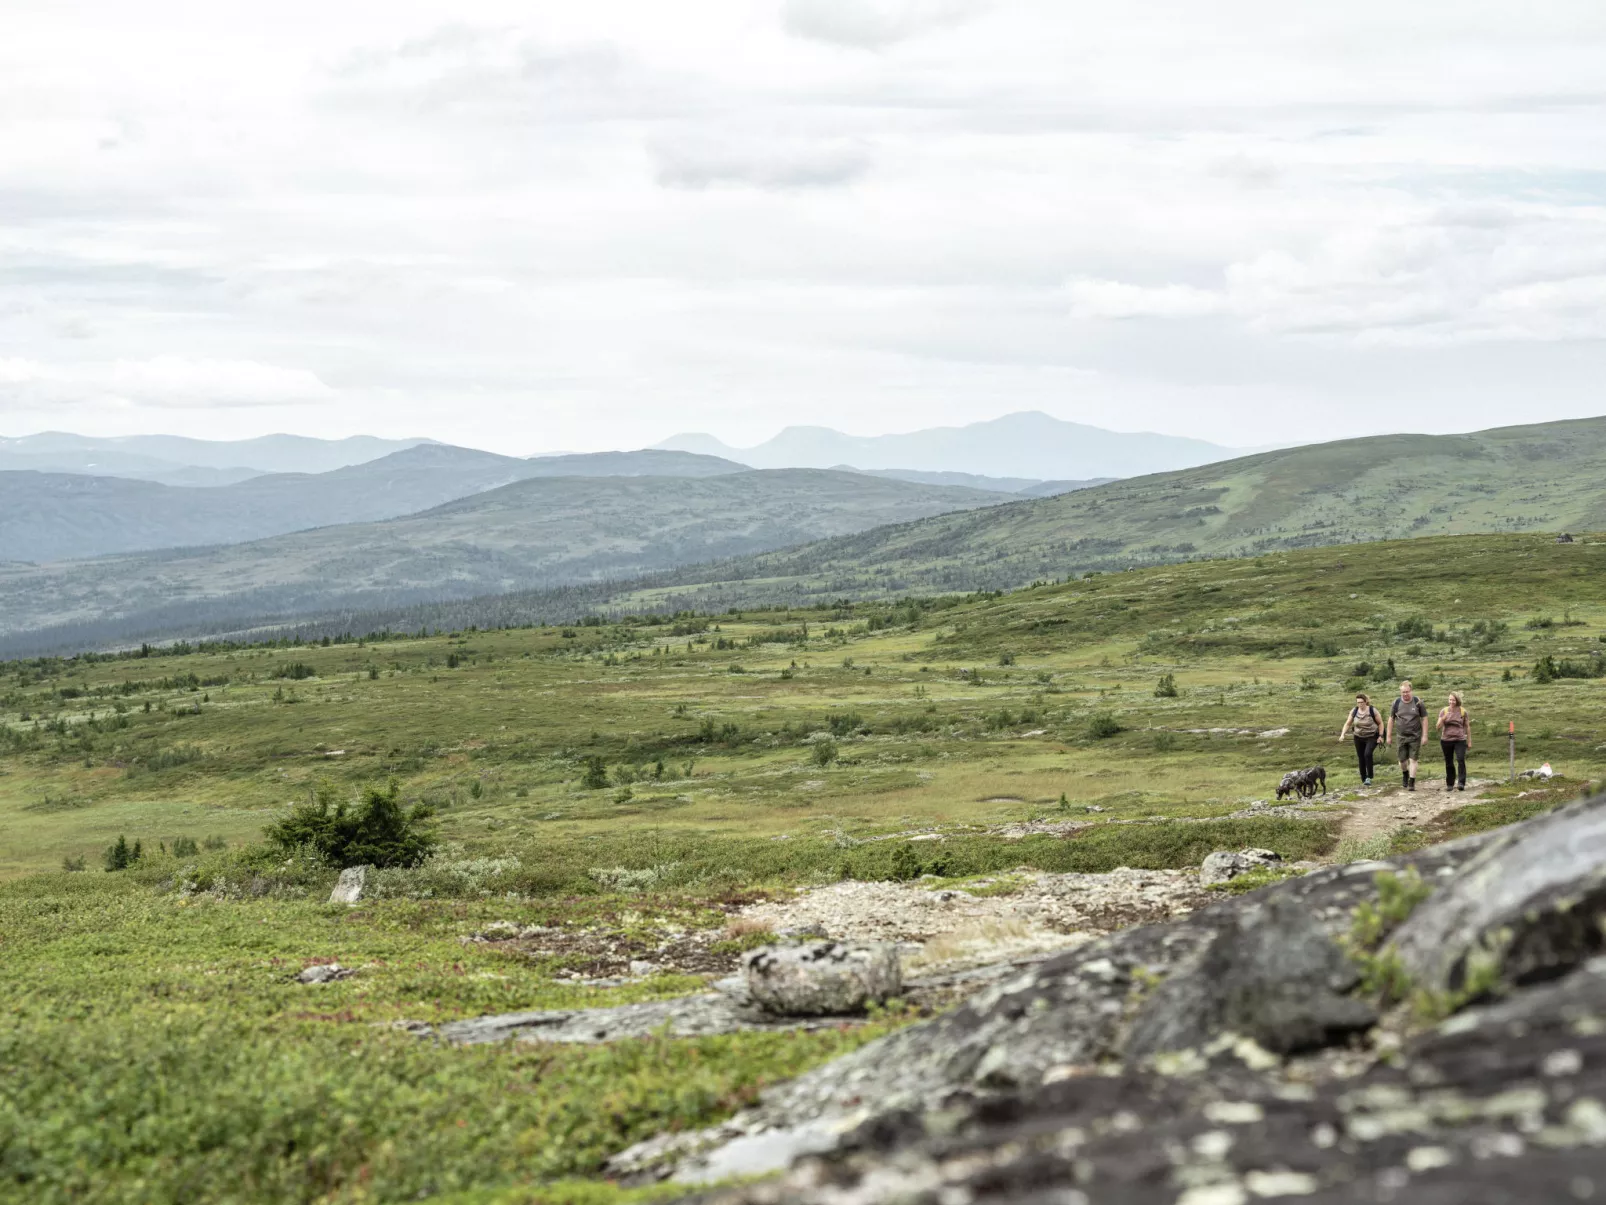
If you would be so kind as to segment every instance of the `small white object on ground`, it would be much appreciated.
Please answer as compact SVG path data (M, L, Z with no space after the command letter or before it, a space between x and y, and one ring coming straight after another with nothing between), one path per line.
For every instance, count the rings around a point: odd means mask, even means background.
M360 901L364 889L367 866L358 866L342 870L338 880L329 898L329 903L339 903L354 904Z
M355 971L335 963L307 967L297 975L295 981L302 984L318 984L332 982L351 977Z

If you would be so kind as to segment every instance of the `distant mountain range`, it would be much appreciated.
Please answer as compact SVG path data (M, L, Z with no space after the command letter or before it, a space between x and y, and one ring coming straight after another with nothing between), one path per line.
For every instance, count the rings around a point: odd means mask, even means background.
M1480 532L1606 530L1606 417L1454 435L1390 435L1275 451L1038 498L899 480L892 475L816 470L741 471L735 464L675 452L682 476L551 476L514 482L400 519L326 527L228 547L145 553L45 565L0 565L0 652L214 633L285 621L361 631L384 625L569 620L588 611L699 608L1000 588L1094 570L1407 536ZM526 462L449 448L421 448L367 468L378 475L434 458L488 477L536 465L586 474L599 463L574 456ZM616 454L615 468L665 467L661 452ZM174 490L190 499L226 491Z
M1120 433L1058 419L1040 412L1022 412L964 426L934 428L903 434L856 438L826 427L794 426L752 448L732 448L709 434L679 434L655 446L718 456L761 468L851 466L864 470L894 469L927 472L958 472L1035 481L1127 477L1196 466L1240 455L1241 451L1194 439L1147 433Z
M0 564L0 637L63 624L93 641L118 639L120 633L224 626L245 617L410 604L420 601L633 577L703 561L733 557L950 511L999 504L998 493L904 482L861 474L815 470L767 470L679 476L578 476L563 473L521 480L406 517L373 523L349 523L220 547L167 550L40 565ZM386 460L441 453L442 449L422 448ZM397 489L418 489L418 481L401 473Z
M241 441L209 441L169 435L145 435L99 438L55 431L17 438L0 438L0 470L27 470L123 477L181 486L225 485L265 473L322 473L369 461L431 440L387 440L365 435L332 441L292 435L273 435Z
M178 487L145 481L61 473L0 472L0 561L57 561L144 550L237 543L295 531L400 517L521 480L544 477L659 475L693 477L750 471L744 466L712 457L666 451L584 454L526 460L427 442L363 463L316 474L264 474L230 485L198 488Z

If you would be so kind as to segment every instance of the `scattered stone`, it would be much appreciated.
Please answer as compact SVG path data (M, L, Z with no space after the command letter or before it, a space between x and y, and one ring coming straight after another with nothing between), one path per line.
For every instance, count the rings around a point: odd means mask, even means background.
M1222 898L1175 921L1135 926L986 980L954 1007L765 1092L759 1104L704 1135L710 1158L735 1137L769 1130L843 1132L843 1139L825 1158L833 1168L855 1166L849 1149L914 1152L926 1133L951 1132L949 1118L973 1117L976 1125L1036 1124L1041 1092L1089 1119L1088 1138L1101 1131L1163 1161L1172 1148L1165 1126L1182 1119L1218 1130L1200 1111L1211 1098L1233 1104L1259 1097L1267 1117L1284 1108L1277 1092L1310 1094L1309 1080L1321 1074L1360 1074L1374 1058L1339 1047L1294 1056L1303 1061L1291 1086L1276 1078L1283 1060L1249 1034L1219 1032L1204 1047L1154 1056L1169 1072L1157 1079L1124 1062L1135 1016L1150 1009L1145 1041L1158 1051L1173 1044L1169 1035L1197 1034L1214 1018L1254 1028L1263 1040L1291 1050L1352 1033L1363 1017L1343 987L1355 975L1328 943L1347 933L1356 907L1377 898L1376 872L1413 864L1426 882L1447 882L1479 852L1477 837L1384 863L1330 867L1274 885L1256 896ZM857 1193L793 1192L774 1201L834 1199L877 1202L898 1196L899 1181ZM1150 1170L1147 1196L1103 1195L1099 1199L1176 1202L1183 1189ZM997 1158L1013 1165L1038 1146L1002 1138ZM1293 939L1297 954L1286 969L1277 965L1282 940ZM1194 1013L1175 1001L1191 991L1205 997ZM1093 881L1155 872L1117 871L1108 876L1052 876ZM1231 980L1218 987L1205 981L1221 965ZM641 1169L642 1177L671 1175L671 1164ZM826 1165L805 1158L795 1174L802 1177ZM1330 1107L1305 1122L1342 1120ZM1071 1173L1057 1173L1047 1184L1077 1183ZM685 1175L696 1175L692 1159L678 1161ZM959 1111L925 1116L949 1102ZM1208 1073L1176 1080L1189 1067ZM953 1193L955 1201L988 1195ZM877 1174L867 1164L851 1175ZM910 1190L911 1199L939 1200Z
M329 898L329 903L337 903L354 904L360 901L365 886L367 866L358 866L342 870Z
M816 1016L841 1015L861 1012L870 1002L882 1002L900 994L901 970L896 946L884 943L852 944L830 941L815 941L795 945L766 947L746 955L743 972L749 994L759 1006L776 1016Z
M658 969L657 964L651 961L638 959L629 962L629 974L633 977L645 977L654 974Z
M434 1036L454 1045L473 1045L505 1041L592 1044L647 1037L666 1032L675 1037L711 1036L746 1030L789 1030L840 1026L845 1018L780 1017L764 1012L723 992L596 1009L538 1011L488 1016L439 1025L432 1030Z
M351 977L356 973L353 969L344 967L336 963L310 966L304 969L295 977L295 982L302 984L319 984L337 981Z
M1229 851L1219 851L1209 854L1203 861L1200 871L1200 885L1207 886L1227 882L1241 875L1270 866L1282 865L1282 857L1274 851L1250 848L1235 852Z

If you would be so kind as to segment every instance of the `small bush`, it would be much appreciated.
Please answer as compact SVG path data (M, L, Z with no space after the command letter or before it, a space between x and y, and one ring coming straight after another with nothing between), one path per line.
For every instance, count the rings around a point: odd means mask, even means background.
M86 866L84 857L67 855L63 857L62 867L63 871L71 873L81 872L85 870Z
M1088 718L1086 724L1086 731L1089 738L1098 740L1107 739L1116 735L1124 729L1114 713L1107 710L1093 712Z
M355 806L333 801L333 788L321 785L312 800L296 806L287 816L264 829L269 844L288 854L309 847L328 865L344 868L367 864L379 868L415 866L425 858L438 840L427 824L434 810L423 804L408 809L399 803L399 785L393 781L386 789L368 786Z
M1174 733L1167 731L1157 731L1153 737L1153 748L1156 753L1168 753L1174 751L1177 746L1177 741Z
M172 845L172 855L177 858L196 857L199 852L199 847L193 838L181 836L174 838Z
M1173 674L1168 672L1160 678L1154 691L1154 696L1160 698L1176 698L1179 694Z
M815 764L821 767L829 766L837 759L839 752L836 742L830 739L822 739L815 743L812 750L812 759Z
M858 712L829 713L826 718L827 725L833 737L843 737L853 734L863 727L863 718Z

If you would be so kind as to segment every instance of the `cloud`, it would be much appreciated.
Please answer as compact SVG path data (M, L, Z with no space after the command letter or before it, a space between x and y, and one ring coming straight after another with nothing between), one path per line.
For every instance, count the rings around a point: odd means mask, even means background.
M553 45L516 29L455 24L389 46L356 50L328 72L324 103L379 113L388 111L444 118L514 120L520 122L581 122L658 114L673 103L662 84L608 41Z
M796 36L851 47L879 50L939 28L960 24L984 8L980 0L786 0L782 14L784 29Z
M1193 317L1223 312L1228 306L1225 293L1181 284L1147 286L1102 279L1083 278L1069 282L1066 287L1073 315L1079 318L1110 319Z
M827 188L845 185L866 174L871 164L870 154L863 144L844 139L805 139L783 136L695 134L660 140L651 146L658 184L673 188L700 189L721 185L745 186L772 191Z
M1431 346L1482 341L1549 341L1606 337L1606 216L1484 203L1442 207L1415 220L1335 229L1304 250L1270 249L1226 265L1219 289L1182 284L1144 285L1108 279L1076 278L1064 286L1072 316L1081 319L1175 319L1225 315L1262 334L1324 337L1398 346Z
M105 363L48 363L18 358L0 359L0 401L19 406L90 404L118 404L161 409L207 409L304 405L332 399L334 391L310 371L241 360L194 360L163 356L141 361L121 360Z

